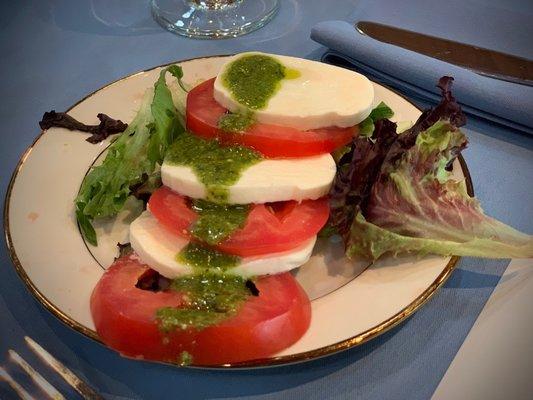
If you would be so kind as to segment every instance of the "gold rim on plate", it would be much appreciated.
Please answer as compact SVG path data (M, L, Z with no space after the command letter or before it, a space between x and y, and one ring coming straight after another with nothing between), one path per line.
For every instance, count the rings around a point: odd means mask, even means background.
M269 358L257 359L241 362L206 366L200 365L192 365L188 367L216 369L264 367L302 362L311 360L343 351L362 344L386 332L404 321L426 303L446 281L451 274L460 258L453 255L445 268L426 290L402 310L379 324L367 330L352 337L333 344L316 349L300 353ZM4 232L8 251L17 273L30 291L44 307L67 326L105 346L95 331L86 327L70 317L51 302L34 284L26 273L15 251L10 232L9 212L11 195L14 184L18 174L32 150L44 133L42 129L40 134L24 152L20 158L10 180L5 197L3 218L4 226ZM199 57L177 61L157 66L125 76L103 86L84 97L65 111L69 111L98 92L114 84L153 70L170 65L199 59L225 57L230 55L215 55L206 57ZM467 192L470 196L474 195L472 180L464 158L460 154L458 158L463 173L467 188ZM404 99L420 111L422 111L406 97L400 93L384 85L379 84ZM164 364L175 365L170 363L160 362Z

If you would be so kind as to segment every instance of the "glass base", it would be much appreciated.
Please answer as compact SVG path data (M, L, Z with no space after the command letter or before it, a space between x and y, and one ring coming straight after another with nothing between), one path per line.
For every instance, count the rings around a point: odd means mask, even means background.
M219 39L239 36L255 30L265 25L275 15L279 8L279 0L195 0L191 1L185 0L151 0L152 16L164 28L174 33L189 37L203 39Z

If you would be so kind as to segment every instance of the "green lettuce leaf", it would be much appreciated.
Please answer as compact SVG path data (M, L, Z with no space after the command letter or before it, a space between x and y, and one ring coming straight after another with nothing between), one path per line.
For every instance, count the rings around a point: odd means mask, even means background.
M429 254L467 256L486 258L512 258L531 257L533 252L530 238L524 237L524 241L513 245L502 241L496 241L489 237L479 237L473 236L467 241L459 241L412 237L395 233L366 221L360 212L352 225L352 240L346 250L348 258L365 258L371 260L376 260L383 255L387 254L396 256L408 253L412 253L422 256ZM519 235L528 236L518 232Z
M359 124L359 135L365 137L371 137L374 131L375 126L374 123L379 120L383 119L387 119L391 118L394 114L393 110L383 102L380 102L371 112L369 116Z
M93 245L97 245L97 237L91 222L95 218L115 216L123 207L133 188L138 187L158 170L165 154L166 150L178 135L184 131L183 117L176 107L171 93L166 83L166 73L169 72L180 80L182 75L180 66L172 66L161 71L159 78L152 89L146 90L140 109L125 131L109 146L107 154L102 164L92 168L83 181L81 188L75 200L76 216L82 232L87 241Z

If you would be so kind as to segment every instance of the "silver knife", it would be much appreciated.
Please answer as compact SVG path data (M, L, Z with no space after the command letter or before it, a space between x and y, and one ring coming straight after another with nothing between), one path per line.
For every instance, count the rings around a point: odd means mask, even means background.
M526 85L533 86L533 61L520 57L499 52L492 50L419 33L387 25L366 21L360 21L355 24L356 29L361 33L380 41L394 45L471 70L479 74L498 79Z

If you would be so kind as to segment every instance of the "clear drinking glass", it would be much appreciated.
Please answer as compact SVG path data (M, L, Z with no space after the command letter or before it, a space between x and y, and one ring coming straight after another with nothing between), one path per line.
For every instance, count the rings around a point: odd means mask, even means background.
M152 13L156 21L167 30L185 36L196 38L213 39L239 36L257 29L263 26L275 15L279 8L279 0L151 0Z

